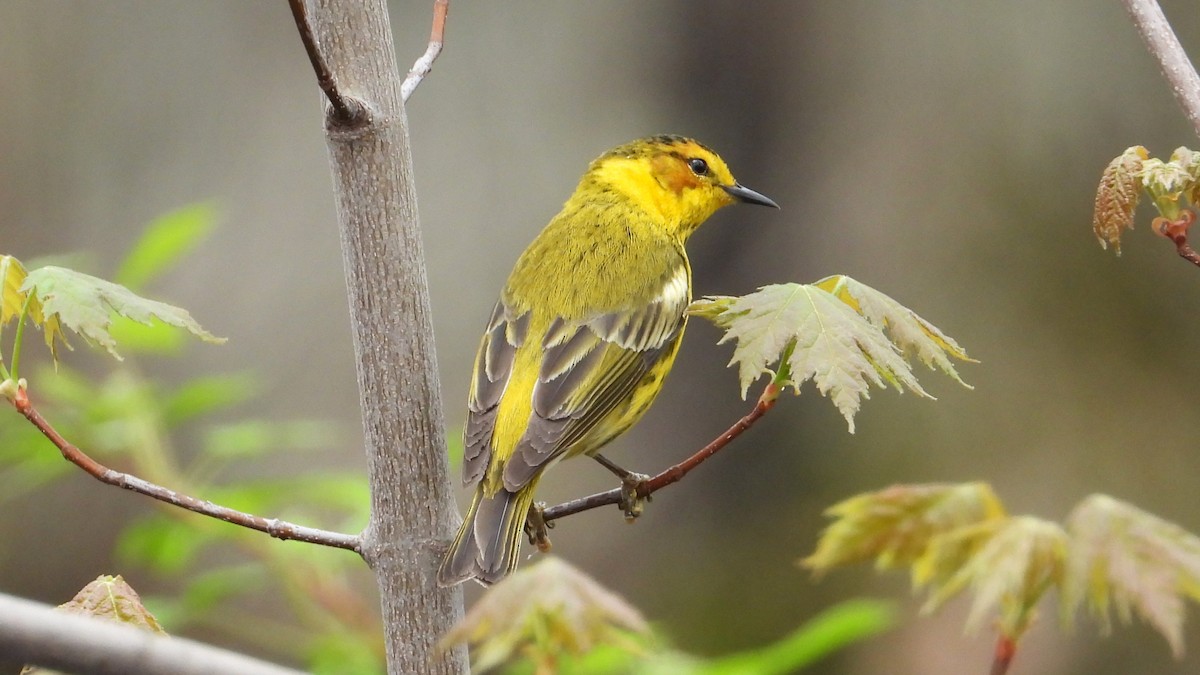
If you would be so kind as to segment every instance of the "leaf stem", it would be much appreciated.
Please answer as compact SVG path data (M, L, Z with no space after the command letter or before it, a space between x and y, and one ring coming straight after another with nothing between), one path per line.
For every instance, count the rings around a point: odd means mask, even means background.
M677 482L752 426L773 407L782 388L773 380L764 389L752 410L714 440L683 461L668 468L638 485L636 491L638 498L645 498L667 486ZM547 522L602 506L621 503L623 488L615 488L610 490L567 502L544 510L541 515L542 521Z
M990 671L990 675L1006 675L1008 671L1016 652L1016 642L1011 638L1001 634L997 639L992 665Z
M2 351L2 344L0 344L0 382L5 381L11 380L12 378L9 371L5 366Z
M19 380L19 367L22 348L23 336L25 325L29 310L34 294L31 289L26 297L21 313L18 319L11 360L11 379Z
M42 417L31 402L25 389L19 387L13 399L14 407L48 439L59 449L63 457L103 483L123 488L193 512L247 528L263 532L281 540L294 540L353 551L361 555L361 540L359 536L311 528L276 519L269 519L235 510L171 490L129 474L116 471L96 461L68 441Z

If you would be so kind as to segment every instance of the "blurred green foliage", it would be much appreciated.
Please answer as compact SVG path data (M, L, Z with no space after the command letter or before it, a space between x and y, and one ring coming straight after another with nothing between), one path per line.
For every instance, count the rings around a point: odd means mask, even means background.
M858 599L843 602L827 609L779 640L753 649L713 659L703 659L660 645L661 637L647 641L648 649L641 653L611 645L600 646L579 657L565 656L555 665L556 672L572 675L604 675L614 673L638 673L644 675L785 675L804 671L834 653L856 642L868 639L889 629L895 622L895 610L890 603L875 600ZM532 663L524 662L512 666L505 671L507 675L528 675L538 672Z
M336 444L341 433L331 422L308 419L277 421L237 416L241 405L262 394L266 387L255 374L247 372L200 375L171 386L141 372L137 356L180 356L191 342L179 331L157 322L149 327L113 314L112 334L127 358L122 367L102 377L92 377L63 364L38 368L29 379L39 409L64 436L100 461L166 487L243 511L299 521L315 526L354 531L367 521L369 489L363 476L318 468L255 479L242 478L284 452L303 468L306 456ZM312 546L278 545L263 536L162 504L151 513L128 524L114 544L115 559L124 570L146 569L161 592L144 594L145 603L172 633L194 628L220 633L249 648L289 660L304 659L311 671L329 673L373 673L383 671L381 633L370 588L369 570L353 555ZM120 266L114 278L132 290L142 291L185 259L212 232L218 216L214 206L197 203L164 215L152 222ZM79 473L53 449L31 424L0 424L0 504L31 493L52 480ZM187 439L182 452L173 441ZM286 611L274 605L286 598Z

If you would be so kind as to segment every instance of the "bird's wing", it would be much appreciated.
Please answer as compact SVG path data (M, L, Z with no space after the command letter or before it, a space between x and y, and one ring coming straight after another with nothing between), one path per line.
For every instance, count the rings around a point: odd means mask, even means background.
M505 465L503 479L505 488L514 491L527 484L542 467L582 439L619 406L628 402L637 386L654 365L666 354L672 353L686 319L685 310L689 301L687 268L681 266L648 301L638 306L602 314L583 321L554 320L541 338L543 353L538 376L532 395L532 411L524 433ZM614 429L613 436L624 429Z
M491 445L499 403L510 378L517 350L525 342L528 330L529 313L517 316L502 300L495 306L476 355L473 380L470 387L468 402L468 416L464 433L463 480L466 485L473 485L482 478L490 461Z

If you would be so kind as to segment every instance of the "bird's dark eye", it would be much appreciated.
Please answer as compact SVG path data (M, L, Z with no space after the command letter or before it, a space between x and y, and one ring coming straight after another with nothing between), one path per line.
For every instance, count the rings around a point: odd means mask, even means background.
M688 161L689 168L698 176L704 176L708 174L709 170L708 164L704 159L698 158L693 158Z

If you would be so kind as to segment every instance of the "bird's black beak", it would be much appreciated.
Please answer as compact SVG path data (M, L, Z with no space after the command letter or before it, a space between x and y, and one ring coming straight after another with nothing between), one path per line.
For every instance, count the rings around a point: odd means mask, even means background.
M778 209L778 204L771 199L760 193L736 183L731 186L722 185L718 186L739 201L744 203L753 204L771 207Z

